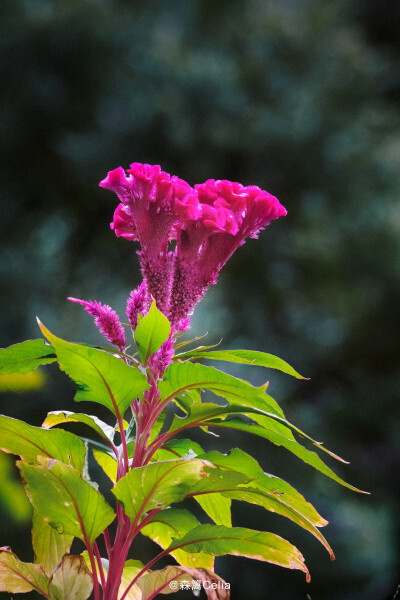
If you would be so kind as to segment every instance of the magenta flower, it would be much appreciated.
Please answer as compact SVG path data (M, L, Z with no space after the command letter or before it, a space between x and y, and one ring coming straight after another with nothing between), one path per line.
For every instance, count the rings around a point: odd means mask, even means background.
M175 262L174 281L171 296L170 319L173 324L177 324L191 312L204 295L209 285L215 284L220 270L238 247L243 244L247 237L257 237L259 231L275 219L288 213L275 197L255 186L245 187L238 183L226 181L209 180L202 184L195 186L200 204L201 216L179 232Z
M118 347L122 353L127 343L123 326L122 325L116 312L107 305L103 305L99 302L95 301L86 301L70 297L67 300L81 304L90 315L94 317L96 325L107 340Z
M140 241L141 247L140 258L143 276L147 281L148 292L156 299L159 310L167 311L170 291L170 258L168 254L168 241L176 237L176 230L186 219L196 219L198 212L198 202L196 193L187 183L162 171L160 166L137 163L132 163L127 173L120 167L108 173L107 177L99 185L115 192L121 203L116 209L111 227L118 236Z
M216 282L220 270L237 248L242 245L247 237L253 238L274 219L286 214L286 210L274 196L256 186L245 186L236 182L211 179L193 188L185 181L161 171L161 167L137 163L133 163L127 173L120 167L111 172L99 185L115 192L120 200L111 225L117 236L133 241L139 241L141 245L140 259L147 292L146 303L154 296L159 309L167 315L176 332L187 329L194 307L204 295L208 287ZM137 314L143 310L138 307L145 292L136 290L128 301L128 317L133 327L137 325ZM176 239L176 247L174 252L169 251L169 243Z

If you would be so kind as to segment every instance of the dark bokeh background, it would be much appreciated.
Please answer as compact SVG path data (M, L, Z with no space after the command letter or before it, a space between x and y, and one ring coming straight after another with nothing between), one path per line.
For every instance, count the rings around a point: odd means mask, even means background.
M223 346L258 349L282 356L312 380L305 383L259 370L231 370L260 384L270 375L270 390L280 401L289 418L352 463L338 466L340 475L373 495L363 497L340 487L286 453L252 437L226 436L222 441L200 434L199 442L226 450L238 444L257 457L265 469L292 482L331 522L325 532L338 557L334 564L315 539L282 519L251 506L234 506L235 524L275 531L301 547L313 576L308 586L301 574L235 557L217 560L219 571L232 585L232 599L323 600L391 600L400 581L399 445L400 263L400 117L400 4L395 0L229 0L178 0L174 2L119 0L1 0L0 9L1 118L1 297L0 320L2 346L38 336L35 314L57 335L73 340L100 341L90 318L65 300L68 295L108 302L123 314L125 299L140 278L133 245L114 237L108 226L115 206L114 197L96 186L109 169L135 161L155 163L195 184L213 176L262 186L280 198L290 213L236 253L193 318L193 334L209 333L210 344L224 337ZM48 410L73 409L73 385L51 366L44 389L17 394L2 390L0 411L40 425ZM10 545L24 560L32 559L22 503L14 516L6 500L1 507L1 545ZM3 490L13 484L5 474Z

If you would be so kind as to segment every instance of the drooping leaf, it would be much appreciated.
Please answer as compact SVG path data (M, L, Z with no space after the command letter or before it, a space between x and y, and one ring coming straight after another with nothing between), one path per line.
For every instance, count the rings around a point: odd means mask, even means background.
M175 509L169 508L154 515L149 522L141 531L141 532L165 549L169 546L174 538L181 538L189 531L199 525L197 520L187 509ZM214 556L204 553L190 553L184 550L177 549L176 551L172 551L171 555L176 559L178 563L187 566L208 568L206 569L212 569L214 564Z
M238 470L230 470L217 468L207 469L209 477L196 483L190 491L190 496L194 497L203 509L217 525L231 526L231 495L236 489L239 494L244 484L248 484L252 478L243 472L238 472Z
M53 411L48 413L46 418L42 425L43 428L49 429L62 423L71 422L77 422L82 423L90 427L102 438L104 442L108 445L114 440L115 429L97 417L80 413L76 413L68 411Z
M272 493L306 517L312 523L317 527L327 526L327 522L317 511L298 491L285 481L275 476L265 473L257 461L238 447L225 454L215 451L211 451L201 455L201 458L208 460L217 467L235 470L244 473L254 479L247 484Z
M181 459L152 463L146 466L133 469L120 479L112 490L117 499L123 506L125 512L130 519L140 518L145 513L155 508L165 508L172 503L182 501L192 486L199 480L207 476L205 469L206 463L197 459Z
M113 510L106 502L101 494L91 485L82 479L78 471L60 462L42 458L38 465L30 465L21 461L17 463L21 471L23 478L26 483L26 491L33 505L42 516L48 519L49 524L60 533L77 537L85 541L85 536L91 544L115 518L115 514Z
M305 379L285 361L273 355L257 351L245 350L225 350L209 351L204 347L200 347L196 349L179 354L175 357L182 360L193 359L197 360L202 358L210 360L218 360L228 362L258 366L275 369L300 379Z
M182 589L188 589L199 592L202 588L205 590L208 600L229 600L230 596L230 586L221 578L210 570L201 568L186 567L182 566L169 565L163 569L149 572L139 578L134 586L141 592L140 600L152 600L159 594L169 594ZM174 582L174 587L169 586L171 582Z
M301 495L283 481L279 487L279 479L275 487L272 477L264 473L256 461L240 450L236 450L229 455L224 455L216 451L207 452L202 458L210 461L218 468L211 472L209 479L215 478L214 488L223 496L232 500L243 501L261 506L268 510L286 517L314 535L325 547L333 560L334 554L328 543L316 526L322 526L326 523L310 504L306 503ZM238 485L228 485L231 479L236 483L232 476L241 470L254 476L252 480L244 481ZM220 466L230 469L219 479L220 483L218 487L218 474L221 470ZM191 495L196 496L203 482L199 482L193 489ZM293 492L287 499L283 489ZM303 514L302 510L305 506L307 516ZM312 520L307 517L312 514Z
M306 573L309 581L309 573L302 555L297 548L282 538L272 533L261 532L245 528L232 528L207 524L200 525L186 534L183 538L174 540L169 547L171 551L180 548L193 552L204 552L218 556L229 554L242 556L268 562L292 569L298 569Z
M206 425L212 420L226 415L243 414L260 414L265 415L265 412L255 407L244 407L239 404L231 404L221 405L205 402L204 403L192 405L191 407L187 407L189 414L182 416L175 415L172 423L168 432L169 434L176 433L191 427Z
M41 595L47 596L48 578L40 565L29 563L25 563L19 560L17 556L7 547L0 548L0 592L19 593L29 592L33 590L37 591Z
M169 337L171 329L170 323L163 313L157 309L155 301L153 301L148 314L142 319L140 321L134 333L135 340L138 348L138 352L143 364L146 364L149 357L157 351L160 347Z
M242 398L240 404L230 401L224 405L219 405L211 403L192 403L190 397L186 398L182 395L178 404L188 415L183 417L176 415L169 431L170 433L179 431L186 428L195 426L206 427L209 420L217 416L237 414L248 415L255 415L253 420L266 419L270 422L274 420L278 421L276 427L282 426L286 429L290 428L303 437L308 440L321 451L342 462L347 462L326 448L319 442L316 441L284 418L276 414L269 403L272 399L264 393L264 397L260 396L256 398ZM225 395L228 400L230 395ZM290 434L293 439L293 433Z
M82 556L76 555L65 555L62 560L61 564L57 567L53 573L49 583L49 600L87 600L91 593L93 588L92 575L86 565L85 561Z
M0 349L0 374L3 375L15 373L26 374L35 370L38 366L55 362L57 358L53 347L45 344L44 340L40 339L36 340L30 340L7 347L9 348Z
M220 493L210 493L199 495L194 497L205 512L213 521L217 525L223 525L227 527L232 527L231 506L231 500L227 497Z
M128 407L135 398L140 396L149 386L145 375L138 370L127 365L123 360L103 351L91 348L78 344L68 342L56 337L40 324L42 332L54 347L60 366L75 382L77 386L75 401L90 401L104 405L116 415L118 411L122 416Z
M298 442L294 437L290 429L277 422L272 419L262 421L263 425L252 423L247 423L239 418L234 418L227 420L217 420L209 421L208 425L213 428L229 428L251 433L259 436L287 449L303 461L342 485L360 493L367 493L354 487L335 474L333 470L325 464L319 456L313 451L307 449Z
M265 385L257 388L249 383L218 370L213 367L186 362L184 363L173 363L167 369L158 385L162 401L166 401L180 395L186 390L199 389L207 389L231 402L238 404L248 405L283 418L283 413L276 401L268 396L265 392Z
M31 426L21 421L6 416L0 415L0 449L6 452L18 455L27 462L36 462L38 456L43 456L56 459L66 464L70 464L82 473L85 462L85 448L84 444L78 437L71 433L63 430L48 430L41 428Z
M116 482L118 465L117 460L108 453L93 449L93 455L96 461L100 466L108 477L114 483Z
M64 554L68 553L73 540L73 536L57 532L42 515L35 510L33 515L32 532L32 544L35 556L35 563L41 565L48 576L50 576L54 569L61 561Z

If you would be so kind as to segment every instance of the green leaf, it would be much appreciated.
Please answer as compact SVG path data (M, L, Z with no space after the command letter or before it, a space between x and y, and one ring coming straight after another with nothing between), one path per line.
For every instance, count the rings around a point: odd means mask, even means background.
M245 381L234 377L212 367L186 362L184 363L173 363L167 369L158 385L162 401L166 401L182 394L185 390L200 389L207 389L231 402L253 407L278 416L284 418L283 413L276 401L265 394L266 385L257 388Z
M231 500L220 493L211 493L195 496L194 498L206 513L214 522L217 525L223 525L227 527L232 527L231 506Z
M254 479L247 485L251 487L256 487L272 493L306 517L312 523L317 527L327 526L327 522L316 510L298 491L285 481L277 477L264 472L256 460L238 447L225 454L215 451L211 451L201 455L201 458L209 461L217 467L230 469L244 473Z
M8 546L0 548L0 592L19 593L29 592L33 590L46 597L47 597L48 578L44 572L41 566L30 563L21 562Z
M135 340L138 348L138 352L143 364L146 364L150 356L155 353L168 338L170 334L171 328L170 323L163 313L157 309L155 301L153 301L148 313L139 323L134 333Z
M251 481L251 477L237 470L224 470L219 468L207 469L209 477L196 483L190 491L189 495L194 497L195 499L215 523L219 525L231 526L231 508L230 493Z
M139 519L145 513L155 508L165 508L172 503L183 500L195 483L208 475L205 471L206 463L197 459L181 459L152 463L146 466L133 469L118 481L112 491L119 502L123 505L125 513L132 520Z
M302 376L283 360L273 355L257 351L243 350L231 350L209 351L204 347L200 347L191 351L179 354L175 357L182 360L191 359L199 359L204 358L210 360L218 360L228 362L258 366L279 370L300 379L307 379Z
M103 470L110 480L114 483L116 482L118 465L117 460L108 453L93 449L93 455L96 461Z
M231 528L207 524L200 525L186 534L183 538L174 540L169 548L172 552L180 547L192 552L204 552L218 556L229 554L237 555L268 562L292 569L298 569L306 573L309 581L309 573L303 557L297 548L282 538L272 533L262 532L244 528Z
M41 565L48 576L50 576L54 569L61 561L64 554L68 553L73 540L73 536L58 533L54 528L50 526L47 520L35 510L33 515L32 534L32 543L35 556L35 563Z
M303 461L342 485L348 488L361 493L368 493L360 490L349 484L335 474L333 470L328 467L316 453L307 449L298 442L294 437L290 429L272 419L264 418L260 419L262 424L248 423L239 418L234 418L227 420L216 420L208 422L208 427L229 428L251 433L259 436L270 441L276 445L284 447ZM253 414L252 418L257 418Z
M170 430L172 432L195 426L205 427L209 419L213 418L212 415L218 416L232 414L250 414L259 415L260 418L276 419L280 424L284 424L313 443L319 450L328 454L337 460L342 462L346 462L338 456L313 439L291 423L286 420L275 401L264 393L254 397L241 397L240 404L236 404L230 400L230 394L226 392L224 397L228 399L229 403L225 405L220 405L209 403L204 403L192 402L190 396L181 395L178 402L174 400L189 415L185 417L175 417ZM282 416L279 415L273 404L274 402L277 406ZM258 390L249 384L248 384L251 390ZM257 420L255 416L253 420Z
M159 545L164 549L168 548L174 538L181 538L189 531L199 525L197 520L187 509L173 509L169 508L156 514L150 519L149 523L140 531ZM176 559L178 563L186 566L201 567L209 569L213 568L214 562L214 558L212 555L203 553L190 553L184 550L179 549L170 553Z
M0 349L0 374L3 375L15 373L27 374L35 370L39 365L48 364L56 361L56 355L53 347L45 344L44 340L39 339L37 340L30 340L16 344L4 349Z
M120 594L119 598L126 589L130 583L137 575L143 568L143 564L139 561L134 560L130 559L125 562L121 579ZM141 591L135 584L130 590L126 596L126 600L144 600Z
M248 407L244 407L240 405L232 404L228 404L224 406L212 403L202 403L200 404L196 404L189 408L189 414L182 417L175 415L172 423L168 432L168 434L175 434L190 427L208 425L211 420L213 423L216 417L234 414L260 414L264 416L265 412L257 408Z
M203 450L199 444L189 439L171 439L165 444L152 456L152 460L162 461L164 460L168 460L174 457L184 457L193 458L198 455L203 454Z
M242 451L237 449L226 456L214 450L202 456L202 458L209 461L216 466L229 469L230 476L237 471L245 472L253 475L253 479L245 484L227 489L220 489L222 495L230 499L243 501L261 506L270 511L286 517L314 535L325 547L331 555L331 559L334 560L334 554L328 543L317 527L328 524L316 511L296 490L284 482L265 473L254 459ZM197 484L192 493L196 495ZM219 467L215 472L220 471Z
M229 590L230 586L220 577L208 569L169 565L163 569L149 572L140 577L134 586L141 594L135 596L130 600L151 600L159 594L168 594L180 590L180 586L187 586L191 589L200 591L203 588L207 590L207 595L210 600L229 600L230 596ZM176 582L177 588L172 590L169 585L172 581ZM211 587L212 583L216 583L216 590ZM182 589L189 589L186 587Z
M68 411L53 411L48 413L46 418L42 425L43 428L49 429L62 423L71 422L77 422L82 423L90 427L104 440L107 445L112 446L112 442L115 434L115 429L95 416L88 415L80 413L76 413Z
M62 560L61 564L54 571L50 580L49 587L49 600L87 600L91 593L93 588L92 575L86 565L83 557L75 555L65 555Z
M91 544L115 518L115 514L111 507L106 503L102 495L87 482L82 479L78 471L57 461L42 458L39 465L30 465L21 461L17 463L19 468L26 483L26 491L33 505L43 517L47 518L50 525L60 533L77 537L85 541L85 536Z
M63 430L48 430L31 426L21 421L6 416L0 415L0 449L6 452L18 455L27 462L36 462L38 456L43 456L56 459L66 464L70 464L82 473L85 462L85 448L84 444L78 437L71 433Z
M122 416L128 407L135 398L140 396L149 386L145 375L136 369L129 366L121 359L102 351L65 341L53 335L39 322L43 334L54 345L60 367L74 380L77 386L77 392L75 396L75 401L90 401L104 405L116 415L118 411Z

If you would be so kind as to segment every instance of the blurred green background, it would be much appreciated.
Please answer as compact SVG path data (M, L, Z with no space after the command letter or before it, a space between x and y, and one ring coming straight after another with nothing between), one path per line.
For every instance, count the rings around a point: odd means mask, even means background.
M349 466L338 464L339 474L372 496L356 495L316 473L283 450L252 437L227 435L222 440L200 434L198 442L225 450L239 445L257 457L265 470L287 479L314 503L330 523L324 532L338 556L334 564L316 540L281 518L249 505L234 505L234 524L278 532L301 548L313 578L309 585L299 573L235 557L217 559L217 571L232 584L232 598L288 600L392 600L400 580L399 356L400 352L400 114L400 3L396 0L177 0L173 2L121 0L2 0L0 7L0 55L2 90L0 105L1 152L0 259L2 293L0 309L1 347L39 336L35 314L57 335L76 341L99 342L100 338L89 316L65 300L68 295L109 303L123 315L126 296L140 280L134 245L115 237L108 227L116 204L113 195L96 187L109 169L135 161L159 164L193 184L209 178L225 178L265 188L279 198L289 213L237 252L194 315L192 332L197 335L207 332L210 344L223 338L223 348L250 348L278 354L312 380L304 383L258 369L230 370L260 385L269 376L271 394L279 399L289 419L352 462ZM24 389L3 381L0 391L1 412L40 425L48 410L73 409L73 385L51 365L43 389ZM23 560L30 560L28 514L8 457L2 458L0 545L10 545Z

